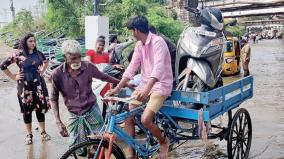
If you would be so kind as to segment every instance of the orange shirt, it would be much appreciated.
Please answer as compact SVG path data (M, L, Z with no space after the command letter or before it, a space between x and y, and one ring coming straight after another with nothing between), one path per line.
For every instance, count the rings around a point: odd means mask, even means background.
M110 61L109 58L109 54L107 53L97 54L95 50L89 50L86 52L86 56L89 56L91 58L91 62L94 64L107 63L111 62Z

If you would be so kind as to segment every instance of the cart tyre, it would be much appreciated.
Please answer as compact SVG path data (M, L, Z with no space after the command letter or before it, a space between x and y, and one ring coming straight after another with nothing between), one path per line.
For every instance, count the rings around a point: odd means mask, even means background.
M235 114L231 122L231 124L229 124L229 134L227 142L227 146L228 158L231 159L235 159L233 158L240 159L247 159L249 155L251 145L252 137L252 126L251 119L249 113L246 109L242 108L240 108Z

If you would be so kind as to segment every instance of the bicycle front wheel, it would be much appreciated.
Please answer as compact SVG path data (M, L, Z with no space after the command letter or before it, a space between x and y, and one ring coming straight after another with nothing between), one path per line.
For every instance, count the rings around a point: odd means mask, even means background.
M92 138L92 140L84 142L81 143L72 147L61 156L60 159L93 159L98 149L99 154L97 158L98 159L105 159L107 156L108 152L109 142L105 140L103 140L99 151L98 148L98 147L101 140L97 139L93 140ZM125 156L122 150L121 150L114 142L112 146L111 157L109 158L114 159L125 159Z

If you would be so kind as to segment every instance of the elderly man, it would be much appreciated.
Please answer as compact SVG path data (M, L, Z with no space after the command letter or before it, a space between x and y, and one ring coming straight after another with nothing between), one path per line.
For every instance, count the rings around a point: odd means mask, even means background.
M73 40L68 40L63 42L62 47L62 52L65 58L65 62L61 65L53 72L52 77L51 105L56 119L56 123L60 132L61 136L66 137L70 135L70 146L80 143L84 141L88 140L87 136L96 132L99 131L103 124L103 119L102 117L96 101L96 96L93 94L91 86L92 82L92 78L96 78L105 81L116 84L120 82L118 80L99 71L96 66L88 62L81 62L81 49L80 45L77 41ZM65 126L62 122L60 118L58 98L59 96L59 92L62 94L65 104L70 114L70 124L68 125L69 135Z

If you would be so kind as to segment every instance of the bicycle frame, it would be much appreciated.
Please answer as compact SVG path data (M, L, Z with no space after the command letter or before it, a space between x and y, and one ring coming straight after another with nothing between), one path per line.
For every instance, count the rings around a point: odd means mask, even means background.
M130 146L142 156L144 157L148 157L153 155L158 150L159 150L160 145L158 144L154 144L156 145L152 146L148 144L142 144L126 133L122 128L118 127L118 125L126 119L132 116L134 116L143 112L145 107L145 105L142 105L130 111L115 115L110 111L108 114L108 123L106 124L105 133L110 134L110 136L114 136L119 138L129 145ZM104 135L109 141L109 135ZM111 142L114 142L110 140L110 144L111 146ZM149 133L145 132L146 133L149 135ZM150 139L148 138L147 138L148 140Z

